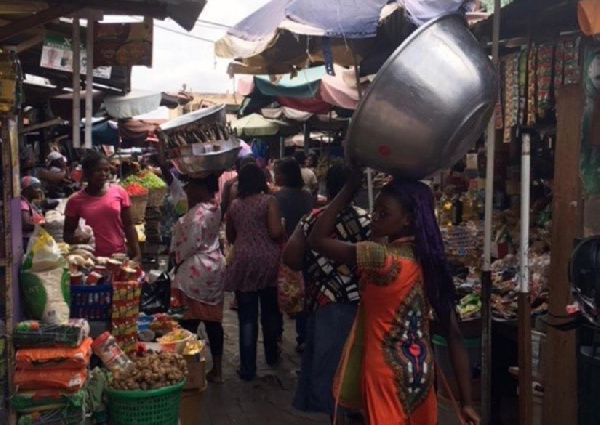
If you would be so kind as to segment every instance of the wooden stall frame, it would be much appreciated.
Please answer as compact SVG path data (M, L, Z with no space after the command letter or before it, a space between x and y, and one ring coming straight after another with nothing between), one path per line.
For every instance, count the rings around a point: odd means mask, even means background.
M558 323L556 317L565 317L566 307L570 300L570 286L568 278L568 266L575 239L581 236L583 231L583 220L581 196L581 184L579 163L580 157L581 121L584 105L582 84L563 86L560 93L560 100L557 104L557 138L554 169L555 175L553 194L553 212L549 290L549 324ZM576 339L574 331L562 332L549 325L547 335L544 405L542 421L543 425L564 425L577 423Z
M17 116L4 116L2 120L2 141L1 145L2 153L2 186L3 192L2 197L3 227L5 255L0 265L4 268L1 285L4 292L3 297L6 308L5 324L6 330L6 346L9 362L8 367L9 391L12 387L12 380L13 370L11 362L14 357L14 348L12 336L12 330L14 326L14 290L13 286L17 280L17 270L18 252L14 252L16 247L15 238L20 236L20 229L13 229L12 222L14 199L19 196L19 180L18 145ZM9 425L16 424L16 414L9 409Z

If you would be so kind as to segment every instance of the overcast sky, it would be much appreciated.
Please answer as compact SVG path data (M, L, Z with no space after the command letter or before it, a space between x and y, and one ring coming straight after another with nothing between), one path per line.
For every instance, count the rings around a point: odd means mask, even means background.
M221 93L233 91L233 82L226 73L227 61L215 58L213 43L207 42L190 37L192 36L215 40L224 34L225 30L216 28L199 22L192 32L188 33L171 20L166 21L155 21L154 36L153 66L151 69L143 67L134 67L132 77L132 88L139 89L161 91L173 91L180 90L184 84L195 92L204 92ZM228 26L232 26L263 5L269 0L209 0L199 19L205 21L214 22ZM160 27L170 28L171 32Z

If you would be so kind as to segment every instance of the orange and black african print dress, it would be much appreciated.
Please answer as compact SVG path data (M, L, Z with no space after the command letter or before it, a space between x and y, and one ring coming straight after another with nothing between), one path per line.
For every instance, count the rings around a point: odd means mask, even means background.
M424 291L421 268L414 256L411 240L400 240L388 246L371 242L357 243L357 261L362 285L360 310L339 369L334 391L339 402L347 407L364 409L369 425L435 425L437 421L437 404L433 387L434 379L434 360L429 338L428 314L429 308Z

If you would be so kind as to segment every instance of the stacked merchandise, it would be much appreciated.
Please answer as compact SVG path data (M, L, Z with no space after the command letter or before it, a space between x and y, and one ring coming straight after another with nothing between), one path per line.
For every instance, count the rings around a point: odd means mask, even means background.
M125 353L130 354L135 353L137 346L137 323L142 285L139 282L135 281L115 282L113 286L112 330L113 335L118 343Z
M68 255L67 260L69 267L71 279L70 291L71 295L71 316L96 321L110 321L113 295L113 282L124 280L136 280L143 275L137 263L130 261L122 254L116 254L111 258L76 255Z
M16 348L15 367L13 382L16 391L11 400L11 407L20 414L18 425L40 424L83 424L86 416L86 384L91 353L92 339L88 337L89 327L87 321L80 319L73 319L64 325L49 325L34 321L21 322L15 327L14 338Z
M493 317L497 320L516 320L518 308L517 302L518 278L519 262L517 256L509 255L502 259L496 261L491 265L492 271L493 290L492 299L492 309ZM530 297L532 309L532 315L537 316L545 314L548 308L548 294L547 290L548 284L550 264L550 253L539 253L532 249L529 252L529 271Z
M479 221L471 221L461 224L463 225L442 226L441 230L446 250L446 255L450 263L459 263L468 268L479 268L482 253L483 231L483 223Z

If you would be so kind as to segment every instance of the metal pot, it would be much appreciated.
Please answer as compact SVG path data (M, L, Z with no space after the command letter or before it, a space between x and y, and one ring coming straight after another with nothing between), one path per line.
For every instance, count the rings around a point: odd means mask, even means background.
M227 140L193 144L171 149L169 155L176 168L183 174L193 177L200 177L208 173L218 171L229 169L234 165L241 148L239 140L231 138Z
M360 103L351 122L346 148L348 159L358 165L367 166L405 179L421 179L437 171L451 166L464 156L482 134L492 115L498 92L496 71L492 63L469 30L463 16L453 14L443 16L423 26L409 37L393 54L382 67Z

